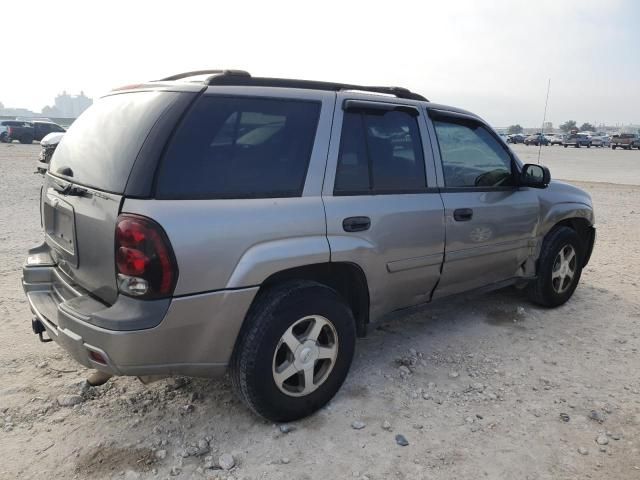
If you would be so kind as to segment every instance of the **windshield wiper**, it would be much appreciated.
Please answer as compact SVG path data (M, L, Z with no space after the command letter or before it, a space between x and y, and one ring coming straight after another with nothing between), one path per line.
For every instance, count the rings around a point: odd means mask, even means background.
M64 186L61 185L54 181L52 185L55 190L63 195L68 196L83 196L87 193L87 189L75 186L70 183Z

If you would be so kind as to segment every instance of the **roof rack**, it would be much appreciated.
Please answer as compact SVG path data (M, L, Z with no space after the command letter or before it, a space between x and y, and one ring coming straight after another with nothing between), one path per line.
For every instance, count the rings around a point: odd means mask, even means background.
M341 91L350 90L376 93L389 95L393 95L399 98L423 101L428 101L425 97L402 87L368 86L319 81L261 77L252 77L248 72L241 70L201 70L182 73L165 78L160 81L174 81L190 77L211 74L203 81L207 85L247 86L294 88L333 91Z
M207 69L203 70L199 70L186 72L177 74L164 78L163 78L158 81L174 81L179 80L190 77L210 74L212 77L220 75L225 76L241 76L250 77L250 74L248 72L241 70L219 69ZM207 83L211 77L210 77L206 79Z

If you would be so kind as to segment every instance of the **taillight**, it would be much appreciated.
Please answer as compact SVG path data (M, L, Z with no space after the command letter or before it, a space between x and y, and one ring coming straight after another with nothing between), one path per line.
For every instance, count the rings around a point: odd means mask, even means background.
M169 296L173 293L178 277L178 269L170 243L164 231L155 221L142 216L130 214L123 214L118 217L115 235L115 254L118 289L122 294L143 298L160 298Z
M7 130L7 136L10 137L12 136L13 131L12 127L8 127Z

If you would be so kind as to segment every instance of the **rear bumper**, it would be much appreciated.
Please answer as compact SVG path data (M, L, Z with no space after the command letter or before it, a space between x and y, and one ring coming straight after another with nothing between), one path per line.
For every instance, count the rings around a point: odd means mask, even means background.
M82 365L117 375L182 375L212 377L221 376L226 370L239 331L247 311L257 291L257 287L230 291L220 291L157 301L140 301L121 295L112 306L103 304L75 285L56 268L44 248L32 249L23 270L23 286L32 312L44 326L48 335ZM104 359L104 363L96 361L96 357Z

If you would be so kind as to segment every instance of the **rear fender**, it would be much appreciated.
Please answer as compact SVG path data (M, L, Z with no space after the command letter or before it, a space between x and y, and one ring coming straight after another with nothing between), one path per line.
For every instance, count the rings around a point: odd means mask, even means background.
M330 262L330 256L329 247L326 236L317 236L299 237L269 241L254 245L245 251L229 279L226 288L241 288L250 285L259 285L272 275L284 270L307 265Z

